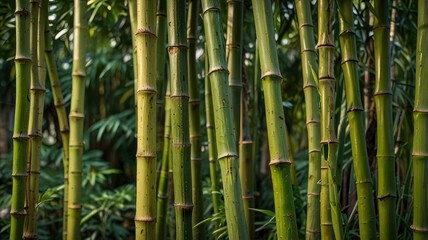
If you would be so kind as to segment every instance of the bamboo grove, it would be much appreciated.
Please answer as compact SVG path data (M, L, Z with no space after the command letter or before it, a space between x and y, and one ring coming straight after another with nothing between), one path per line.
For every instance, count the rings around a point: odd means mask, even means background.
M0 239L349 239L428 239L428 233L428 114L428 44L428 1L376 0L369 1L299 0L165 0L87 1L9 0L0 5Z

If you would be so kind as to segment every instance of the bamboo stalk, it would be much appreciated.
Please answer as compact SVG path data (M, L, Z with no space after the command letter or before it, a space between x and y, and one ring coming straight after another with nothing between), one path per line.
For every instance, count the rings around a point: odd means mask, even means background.
M198 81L197 77L196 62L197 23L198 13L198 0L190 0L188 7L187 32L188 60L189 98L189 118L190 132L191 154L191 165L192 187L192 194L193 210L192 215L193 239L204 239L204 225L199 225L195 227L195 225L202 221L204 212L202 190L202 167L201 144L200 109L200 102Z
M151 1L146 0L144 1L137 1L137 30L136 35L137 57L138 68L137 73L137 152L136 156L137 160L137 182L135 226L135 235L137 240L144 239L155 239L156 229L156 144L156 72L156 45L157 39L156 32L156 5Z
M413 203L413 223L411 227L413 231L413 238L416 240L428 239L428 194L427 190L428 182L428 142L426 138L428 135L428 98L426 95L426 89L428 89L428 63L427 59L428 51L428 45L426 44L428 39L428 19L426 16L428 12L428 1L418 1L418 29L417 36L416 65L415 98L413 115L414 121L413 159L413 171L414 181L413 194L414 198Z
M291 163L288 157L286 143L284 116L282 104L281 89L280 85L282 78L279 68L278 59L276 51L271 8L271 1L263 1L253 0L253 9L256 28L257 41L259 48L262 81L265 99L265 106L270 156L270 167L271 171L274 195L276 223L278 239L298 239L296 219L293 198L289 197L293 195L291 183L290 169Z
M138 63L137 48L136 44L137 22L137 0L128 0L128 4L131 28L132 36L132 53L134 80L133 78L134 84L134 102L135 116L138 116L137 97L137 91L138 85L137 87L138 69ZM138 129L137 120L136 118L135 123L135 129ZM135 132L134 136L136 137L137 135Z
M45 50L44 47L44 37L45 23L47 16L46 0L41 8L41 2L37 1L38 2L31 2L32 9L31 37L32 67L30 89L30 117L29 121L30 155L29 177L27 189L28 189L28 215L25 222L23 239L37 239L37 210L36 206L38 202L39 185L40 165L42 138L42 130L45 90L45 80L46 74L45 67L45 63L43 55Z
M169 171L168 173L170 159L171 157L170 153L171 149L170 142L171 144L171 119L170 114L171 110L170 103L170 85L168 80L166 85L165 108L165 120L164 143L159 181L157 196L157 211L156 234L156 238L160 240L166 239L166 228L168 195Z
M372 193L372 183L369 166L365 139L364 118L364 110L360 96L360 88L358 78L358 63L356 47L356 42L354 30L353 11L353 6L352 1L348 0L338 1L339 13L339 40L342 51L342 67L344 74L346 99L347 105L348 116L350 127L350 135L352 147L352 155L356 180L356 184L358 199L358 211L360 234L361 239L375 239L376 235L374 201Z
M211 186L211 190L213 209L213 215L219 214L219 193L220 185L218 176L217 171L217 152L216 143L215 128L213 106L211 88L209 77L209 63L206 48L205 51L205 92L206 124L208 143L208 153L210 174ZM215 221L214 226L214 230L217 230L219 227L219 221ZM218 238L218 233L215 237Z
M396 190L395 167L394 140L392 109L392 97L390 73L390 37L388 11L385 11L385 6L388 6L388 0L374 0L374 14L375 18L374 35L375 79L376 78L374 95L376 107L377 127L377 151L378 173L378 193L379 217L379 229L380 239L396 239L397 235L395 210L396 212Z
M187 62L186 21L186 10L182 7L186 5L185 0L168 0L167 5L168 11L167 15L168 25L168 48L170 68L171 84L171 131L174 185L174 202L176 217L176 239L190 239L192 235L192 212L193 208L192 201L192 191L190 155L191 148L189 136L189 106Z
M64 179L64 186L63 209L63 240L67 239L67 235L68 201L68 192L69 180L68 176L69 164L69 127L65 105L59 82L57 68L52 48L52 38L47 21L46 26L45 37L46 45L45 54L46 64L49 76L50 84L52 89L54 105L57 113L60 130L61 137L63 148L63 157Z
M321 233L323 237L328 236L328 229L332 227L329 222L329 208L325 203L326 200L328 206L328 196L327 199L321 190L321 205L325 205L320 209L320 186L318 183L322 178L321 187L325 191L325 179L321 177L321 171L325 170L321 166L321 159L320 155L321 150L320 141L320 116L319 103L320 99L316 83L315 75L318 71L318 66L316 60L315 42L314 40L312 19L311 15L310 2L306 0L295 0L296 9L299 25L303 79L303 89L305 97L306 107L306 122L308 133L309 170L308 177L308 197L306 229L306 239L315 239L319 238L320 228L321 225ZM320 219L320 210L322 214ZM328 195L328 187L327 189L327 197Z
M31 74L31 64L30 39L28 35L30 31L30 1L26 0L16 0L15 19L16 17L16 53L15 57L16 79L16 99L13 136L13 156L12 179L12 196L10 213L11 219L10 239L15 240L22 239L24 224L24 219L27 214L24 208L27 173L26 172L26 164L28 157L28 139L29 101L28 96Z
M82 161L83 151L84 145L83 141L84 123L84 109L85 89L86 71L85 67L86 61L86 49L88 29L86 17L87 1L83 0L74 0L74 47L73 51L72 90L71 105L69 117L70 125L69 152L70 156L69 165L69 191L67 228L68 232L67 237L71 240L76 240L81 238L80 233L81 207Z
M202 0L202 14L204 25L210 69L208 73L209 75L212 93L216 131L216 141L218 156L223 183L225 208L228 233L229 239L248 239L248 234L243 207L243 202L241 196L241 185L239 179L236 143L230 101L229 90L227 86L227 66L225 52L225 47L221 22L220 9L219 2L215 0Z
M235 134L237 138L240 136L240 108L241 100L242 78L242 37L243 31L242 27L243 23L243 0L227 0L227 23L226 46L226 57L228 66L229 74L229 79L228 79L231 97L231 102Z

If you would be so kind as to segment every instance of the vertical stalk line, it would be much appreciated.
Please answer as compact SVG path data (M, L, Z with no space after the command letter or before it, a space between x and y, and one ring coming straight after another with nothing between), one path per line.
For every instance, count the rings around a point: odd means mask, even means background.
M55 107L58 119L63 148L63 157L64 179L64 186L63 209L63 240L67 239L67 228L68 208L67 210L68 202L68 193L69 179L68 174L69 164L69 137L70 133L68 120L64 102L63 97L60 86L57 68L52 48L52 38L49 26L46 20L45 37L46 45L45 53L46 65L48 72L50 83L52 89L54 105Z
M164 143L163 149L161 166L159 179L159 183L157 193L157 210L156 233L156 239L161 240L166 239L167 227L166 229L168 195L169 171L168 173L170 159L171 157L170 153L171 149L170 142L171 144L171 119L170 114L171 110L170 103L170 85L168 80L166 85L165 106L165 110Z
M243 0L227 0L227 23L226 46L226 57L228 66L229 74L229 78L228 80L231 97L231 103L235 134L236 139L241 135L239 134L240 128L240 109L241 99L242 77L242 55L243 15Z
M254 211L250 209L254 207L255 203L254 196L254 187L255 177L254 160L255 158L252 154L252 142L250 133L250 129L248 113L248 102L249 100L247 84L247 78L243 76L242 81L243 86L242 89L240 109L240 124L239 147L239 169L240 179L242 186L242 195L244 207L246 222L248 227L249 235L249 239L254 239L255 230L254 225L254 220L255 218Z
M192 212L193 208L192 201L192 191L190 153L191 149L189 133L189 106L188 83L188 64L186 34L186 12L184 7L186 4L186 0L168 0L167 5L168 11L167 15L168 27L168 50L170 67L171 85L171 131L173 168L174 182L174 202L176 217L176 239L192 239Z
M358 211L360 235L361 239L376 239L376 219L374 207L374 201L372 193L373 185L370 172L365 138L364 117L364 110L360 95L360 88L358 78L358 63L356 47L356 39L354 30L353 11L353 5L351 0L338 1L339 11L339 40L342 51L342 67L344 74L346 99L347 105L348 116L350 127L350 135L352 147L352 155L356 180L356 184L358 199Z
M290 171L291 163L287 153L284 116L282 104L281 85L282 78L279 67L274 34L271 4L270 0L264 1L253 0L253 9L256 28L257 41L260 53L261 75L265 99L266 118L267 124L269 149L270 153L270 165L274 195L276 222L278 239L298 239L298 235L294 205Z
M16 20L16 53L15 57L16 79L16 99L13 136L13 155L12 178L12 195L10 215L11 215L11 222L10 239L15 240L22 239L24 220L27 213L24 208L26 192L26 181L27 177L26 168L26 164L28 157L28 141L29 101L28 97L31 74L31 64L30 39L28 35L30 31L30 0L16 0L15 18Z
M322 148L321 167L321 221L325 220L330 221L329 225L325 226L321 223L322 230L322 239L332 239L334 235L338 239L343 239L342 222L340 208L340 202L336 180L336 171L338 142L336 134L335 113L336 105L336 80L334 74L335 51L333 25L335 17L334 14L334 0L321 0L318 5L319 25L318 39L319 59L320 59L318 72L321 103L321 144ZM327 232L323 232L324 227Z
M134 78L134 102L135 116L138 116L137 97L137 89L138 67L137 47L136 43L137 23L137 0L128 0L128 4L131 28L132 36L132 54ZM135 121L135 129L137 129L138 128L137 123L137 118ZM137 136L136 132L135 134L135 138Z
M309 0L296 0L295 2L299 28L301 50L301 54L303 77L303 89L305 97L306 107L306 122L308 133L309 170L308 177L308 197L306 231L306 239L315 239L319 238L320 228L320 210L323 214L321 217L321 235L329 232L328 228L331 228L331 224L328 220L329 216L328 197L326 198L327 204L320 209L320 187L318 183L321 177L321 172L324 168L320 171L321 162L320 129L320 116L319 103L320 99L315 78L318 71L318 67L316 59L317 55L315 49L315 42L310 5ZM325 181L321 181L321 188L325 190ZM325 199L321 194L321 205L323 205ZM328 185L327 187L327 197L328 195Z
M392 110L392 97L390 73L390 33L389 29L390 23L388 17L390 11L385 11L385 7L388 7L389 0L374 0L374 15L375 19L374 32L374 46L375 68L375 88L374 95L376 107L377 129L377 151L378 173L378 191L379 221L379 229L380 239L396 239L397 235L396 226L396 193L395 166L394 141L394 136Z
M219 212L219 195L220 185L218 176L217 171L217 155L216 140L215 129L214 116L212 96L211 91L211 87L209 79L209 63L207 50L205 48L205 92L206 124L208 143L208 151L209 165L211 185L211 190L213 206L213 216L217 215ZM217 230L219 227L219 221L215 221L214 226L214 230ZM215 237L218 238L218 233Z
M209 69L208 73L210 80L216 130L216 141L219 163L223 182L225 209L228 233L229 239L248 239L248 232L246 224L241 193L241 184L239 180L239 174L236 144L232 114L231 110L229 90L227 85L228 81L228 73L225 52L225 46L221 21L219 1L215 0L202 0L202 14L204 25L209 61Z
M41 7L41 2L37 1L38 2L31 2L32 11L31 37L32 67L32 71L30 87L30 113L29 126L30 148L30 165L28 171L29 171L28 192L28 215L25 221L24 232L24 239L37 239L37 209L39 186L40 164L42 140L42 130L45 90L45 79L46 75L44 58L42 54L44 54L44 33L47 10L46 5L47 1L43 2L43 7Z
M203 220L203 216L204 210L203 206L202 183L202 166L201 143L200 108L200 102L198 80L197 76L196 61L197 26L198 12L198 0L189 0L188 8L187 29L188 62L187 66L188 68L189 90L189 118L190 132L191 154L191 166L192 188L192 199L193 205L192 222L192 226L194 226ZM198 225L197 227L193 227L193 239L204 239L204 225Z
M84 126L84 107L85 91L86 69L85 70L88 28L86 19L87 5L87 1L83 0L74 0L74 39L72 81L72 90L71 105L69 117L70 125L69 152L70 156L69 169L69 191L68 214L67 228L68 232L67 237L71 240L80 239L81 202L82 167L82 160L84 144L83 142Z
M428 183L428 142L426 138L428 135L428 98L426 95L426 89L428 89L428 61L427 57L428 53L428 19L425 14L428 14L428 1L418 1L418 28L417 37L416 66L415 99L413 115L414 117L414 123L413 158L413 162L414 190L413 188L414 198L413 223L411 227L413 231L413 238L417 240L428 239L428 193L427 189Z
M156 4L148 0L137 1L137 29L136 33L137 59L138 66L137 75L137 149L136 157L137 161L136 207L135 224L135 235L137 240L144 239L155 239L156 229L156 144L156 57L157 59L156 48L157 39L156 32Z
M157 106L157 150L159 154L162 151L164 144L163 140L164 132L165 115L164 110L165 85L166 81L165 74L166 49L167 29L166 21L167 16L166 9L166 0L157 0L156 25L156 34L158 38L157 43L157 55L159 56L156 60L156 79L157 93L158 91L156 104Z

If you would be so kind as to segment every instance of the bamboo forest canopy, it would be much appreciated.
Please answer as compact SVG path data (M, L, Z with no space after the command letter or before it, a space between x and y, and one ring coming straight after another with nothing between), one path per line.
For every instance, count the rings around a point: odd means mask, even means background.
M0 3L0 239L312 239L428 239L428 99L426 95L428 88L428 1L380 0L294 0L66 0L7 0Z

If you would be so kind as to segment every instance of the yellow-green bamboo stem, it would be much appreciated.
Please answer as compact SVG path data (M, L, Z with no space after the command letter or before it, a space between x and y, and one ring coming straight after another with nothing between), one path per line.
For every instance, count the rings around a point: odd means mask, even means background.
M156 239L161 240L166 239L167 227L166 229L168 194L169 172L168 172L171 155L170 156L171 148L170 144L171 142L171 122L170 111L171 113L170 104L170 85L168 80L166 87L165 106L165 111L164 142L159 180L157 196L157 210L156 233Z
M264 1L253 0L253 9L256 29L257 41L259 48L262 81L265 99L265 107L270 157L270 166L273 186L277 232L278 239L298 239L297 226L296 221L290 172L291 161L288 157L286 143L284 115L282 106L281 85L282 77L279 69L278 58L275 43L271 4L270 0Z
M157 39L156 32L156 4L149 0L137 1L137 28L136 37L138 70L137 71L137 146L137 182L135 226L135 236L137 240L148 239L155 239L156 229L156 128L156 48Z
M192 187L192 194L193 210L192 215L193 239L204 239L204 225L199 225L195 227L195 225L202 221L204 212L202 190L202 168L201 145L200 109L200 102L198 81L197 77L196 60L197 25L198 13L198 0L189 0L188 8L187 31L188 61L189 96L189 120L190 132L191 154L191 165Z
M389 28L390 24L388 18L389 12L384 10L388 4L389 0L374 0L374 14L375 18L374 33L375 80L375 88L374 95L376 107L377 129L377 151L378 173L378 190L379 220L379 229L380 239L387 240L392 240L397 238L396 221L396 191L395 168L394 139L392 108L392 97L390 73L390 33Z
M416 240L428 239L428 188L428 143L427 139L428 133L428 98L426 94L428 87L428 47L427 43L428 39L428 19L426 16L428 13L428 2L422 0L418 2L418 29L417 36L416 65L415 98L413 117L414 115L414 122L413 159L413 173L414 179L413 183L414 188L413 213L413 222L412 226L413 234L413 238Z
M50 83L53 95L53 99L58 119L60 130L63 148L63 157L64 179L64 185L63 208L63 240L67 239L67 228L68 208L67 210L68 202L68 192L69 180L68 176L69 162L69 127L65 105L59 82L57 68L52 48L52 38L47 21L45 35L46 47L45 54L46 64L49 76Z
M350 125L350 134L352 149L352 155L356 180L356 184L358 199L358 207L359 229L361 239L376 239L376 219L374 207L374 198L372 192L372 182L370 172L365 138L364 119L364 110L360 95L360 89L358 77L358 63L356 45L356 39L354 30L353 9L353 5L351 0L338 1L339 11L339 40L342 51L342 67L344 74L346 99L349 123Z
M336 183L336 156L338 145L336 134L335 114L336 92L336 80L334 74L334 64L335 56L333 27L334 19L334 0L320 0L318 6L318 10L319 22L318 32L319 66L319 85L321 100L321 144L322 148L321 167L321 214L321 233L322 239L332 239L333 235L338 239L342 239L342 220L339 202L340 202ZM326 225L322 224L326 221Z
M228 65L229 75L229 85L231 97L231 102L235 134L237 138L240 136L240 109L241 99L242 77L242 39L243 31L242 27L243 23L243 0L227 0L227 24L226 47L226 56Z
M30 87L30 113L29 126L30 148L30 159L28 188L28 215L25 222L24 239L37 239L37 209L39 186L40 164L42 140L42 130L45 90L45 80L46 74L44 56L44 33L47 10L46 5L48 1L44 1L41 8L41 2L32 2L32 17L31 32L32 71Z
M248 234L243 207L243 202L241 196L241 185L239 180L238 163L233 121L230 102L230 95L227 83L228 75L226 58L225 53L225 43L224 43L220 12L220 6L218 0L202 0L202 14L204 25L209 62L209 69L208 73L211 87L215 122L217 153L223 182L225 209L228 233L229 239L248 239Z
M28 140L29 100L28 98L31 74L31 63L30 40L29 32L30 32L30 0L16 0L16 7L15 11L16 21L16 53L15 57L16 79L16 99L13 136L13 156L12 179L12 196L10 213L11 219L10 239L15 240L22 239L24 224L24 219L27 213L24 208L27 173L26 172L26 164L28 157Z
M191 148L189 130L189 108L187 55L186 28L186 12L184 6L186 6L185 0L168 0L167 5L168 11L167 15L168 25L168 48L171 83L171 131L174 185L174 202L176 217L176 239L192 239L192 212L193 208L192 201L192 185L190 155Z
M310 0L296 0L295 3L299 26L303 80L303 89L305 97L306 107L306 122L308 134L309 167L308 180L308 191L307 195L308 199L306 225L306 239L315 239L319 238L320 228L320 186L317 182L321 179L320 172L321 159L320 154L321 149L320 142L320 117L319 102L320 98L318 92L315 76L318 71L318 66L316 60L315 42L314 38L310 4ZM329 217L328 209L322 208L321 210L324 214L327 213L327 216L321 216L321 234L329 232L324 230L331 227L330 222L322 222ZM323 187L324 181L321 184ZM321 198L321 201L326 198ZM327 202L328 205L328 197Z
M255 157L252 154L252 142L250 133L250 129L248 115L248 98L247 89L243 87L241 96L240 125L239 150L239 169L240 179L242 186L242 195L244 207L246 222L248 227L249 235L249 239L254 239L255 230L254 227L254 218L255 220L254 211L250 209L254 207L254 181L255 176L254 161ZM243 83L245 84L244 80L243 78Z
M87 4L87 0L74 0L74 39L72 79L72 92L70 112L69 116L70 126L69 151L70 156L69 163L69 189L68 210L67 231L68 229L67 239L76 240L81 238L80 231L81 210L82 206L81 197L82 173L82 160L84 145L83 141L84 125L84 107L85 91L86 71L85 67L86 61L86 49L88 30L86 16Z
M209 70L209 62L207 52L205 48L205 99L206 127L208 142L208 153L210 174L211 186L212 201L213 207L213 214L216 215L219 211L219 193L220 185L219 180L217 172L217 152L216 143L215 128L213 107L211 89L208 72ZM214 230L217 230L219 227L219 221L214 222ZM217 239L218 235L217 233L216 237Z

